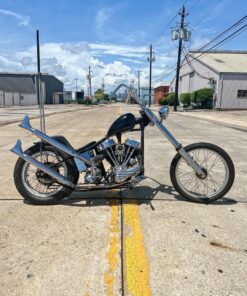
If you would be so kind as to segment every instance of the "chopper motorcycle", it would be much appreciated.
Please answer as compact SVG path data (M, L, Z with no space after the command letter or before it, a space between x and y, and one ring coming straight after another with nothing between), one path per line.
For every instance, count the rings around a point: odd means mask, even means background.
M127 88L140 106L140 117L136 118L133 114L129 113L123 115L116 119L110 127L105 137L98 141L93 141L75 150L64 136L49 136L41 131L32 127L27 115L19 126L41 139L23 153L20 139L11 150L11 151L19 156L14 169L14 181L17 189L24 198L34 204L54 204L67 197L74 191L105 190L115 188L121 188L132 187L144 178L144 130L149 125L156 126L171 143L177 152L171 163L170 170L171 181L176 191L182 196L189 201L209 203L221 198L231 189L235 177L234 165L230 157L224 150L217 146L209 143L195 143L184 147L175 139L162 122L167 118L169 111L168 105L163 107L159 110L160 119L148 108L143 104L138 96L125 84L121 84L115 89L114 94L123 86ZM122 140L122 133L140 131L140 142L130 139ZM81 174L82 183L78 182Z

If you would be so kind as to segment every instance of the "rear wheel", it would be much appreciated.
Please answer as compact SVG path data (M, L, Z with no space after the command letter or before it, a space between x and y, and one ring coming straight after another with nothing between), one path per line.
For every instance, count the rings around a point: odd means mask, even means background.
M60 184L51 177L39 169L20 158L19 158L16 163L14 171L14 179L16 187L19 192L25 199L34 204L45 205L50 204L54 204L72 193L73 189ZM48 166L52 166L58 173L62 175L75 184L78 182L79 174L73 159L66 159L66 155L63 153L58 151L51 146L45 145L42 149L42 155L40 151L40 145L35 145L27 150L25 153Z
M203 178L197 175L196 173L178 153L171 162L170 173L171 180L174 187L183 197L191 201L209 203L214 201L224 196L231 188L234 181L235 173L233 162L228 154L221 148L215 145L207 143L195 143L184 148L198 165L202 168L206 176Z

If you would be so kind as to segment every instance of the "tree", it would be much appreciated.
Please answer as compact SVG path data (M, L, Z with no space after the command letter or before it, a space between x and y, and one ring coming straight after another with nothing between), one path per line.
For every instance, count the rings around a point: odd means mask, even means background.
M105 97L103 89L100 88L96 90L94 94L94 96L97 101L101 101L104 100L104 95Z
M175 98L175 94L174 93L170 93L167 95L167 99L170 106L173 106L174 104Z
M211 88L204 88L194 91L191 95L191 101L193 104L194 108L199 108L203 109L206 108L211 109L213 105L213 98L214 90Z
M108 101L110 101L110 97L109 94L104 94L104 101L110 102Z
M164 98L159 98L158 101L159 105L163 105L161 106L165 105L169 105L169 103L167 97L162 97Z
M191 93L184 93L180 95L180 99L181 103L185 106L183 107L187 107L190 106L191 102Z

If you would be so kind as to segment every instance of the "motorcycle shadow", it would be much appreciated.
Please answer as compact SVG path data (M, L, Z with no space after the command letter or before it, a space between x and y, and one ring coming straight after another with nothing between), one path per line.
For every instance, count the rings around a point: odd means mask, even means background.
M175 202L188 201L176 192L172 186L159 183L158 181L148 177L145 178L155 182L157 186L139 185L130 189L116 190L95 191L81 192L77 192L72 194L69 198L62 201L61 204L71 206L85 207L98 206L110 206L122 203L126 204L132 204L134 203L138 205L145 204L149 204L154 211L152 201L167 202ZM236 200L229 198L225 197L210 204L211 205L230 205L238 203Z

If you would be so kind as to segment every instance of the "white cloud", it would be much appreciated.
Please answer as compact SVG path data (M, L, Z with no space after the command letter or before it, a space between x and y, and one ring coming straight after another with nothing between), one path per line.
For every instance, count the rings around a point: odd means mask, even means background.
M25 15L20 14L9 10L0 9L0 14L2 14L6 16L14 17L18 22L18 25L21 26L28 26L30 22L30 17Z
M97 13L95 19L95 21L97 29L102 29L105 25L110 19L114 13L114 9L111 7L102 7Z
M67 42L63 43L48 43L42 44L40 49L41 55L41 66L42 72L46 72L55 75L64 82L65 88L74 88L75 80L77 77L81 87L85 90L87 89L87 82L86 77L89 65L91 66L93 73L92 85L94 89L100 87L103 77L105 77L105 83L108 91L114 87L121 79L121 82L129 83L135 76L134 71L122 61L116 60L120 57L131 56L135 57L136 54L141 54L143 48L135 47L129 47L121 45L78 42ZM14 56L10 57L0 57L0 71L5 71L28 72L36 72L36 47L31 47L24 51L16 52ZM110 59L110 62L105 62L103 58L107 55Z
M107 92L114 89L120 83L130 83L134 78L137 83L136 70L142 69L141 80L142 83L147 83L149 74L148 65L146 58L146 47L138 46L127 46L119 44L93 43L79 42L63 42L59 43L46 43L42 44L40 49L41 55L41 71L54 75L63 81L66 89L71 90L75 89L75 78L78 78L78 86L87 91L87 82L86 77L89 65L91 66L93 73L92 85L94 91L100 86L104 77ZM12 56L0 56L0 71L9 72L19 72L36 73L36 48L35 46L22 51L18 51ZM166 64L173 63L173 58L166 53L158 54L152 74L156 75L169 68Z

